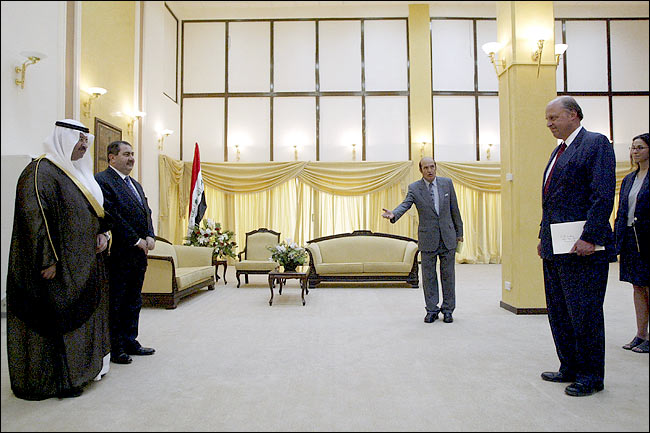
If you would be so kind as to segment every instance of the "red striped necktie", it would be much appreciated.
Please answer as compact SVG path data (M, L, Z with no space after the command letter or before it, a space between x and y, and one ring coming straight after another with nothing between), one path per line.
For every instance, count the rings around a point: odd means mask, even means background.
M562 142L558 151L556 155L555 161L552 167L551 168L544 187L544 195L546 195L548 191L554 168L557 164L559 158L565 150L566 150L567 146L565 142Z

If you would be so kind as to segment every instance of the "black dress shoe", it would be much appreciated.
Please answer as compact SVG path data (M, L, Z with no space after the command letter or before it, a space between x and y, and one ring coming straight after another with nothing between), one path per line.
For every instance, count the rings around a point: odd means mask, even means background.
M443 322L446 323L452 323L453 321L452 313L443 313L444 315Z
M541 374L541 378L546 381L553 382L575 382L575 376L567 375L560 372L544 372Z
M83 388L79 387L72 387L72 388L64 390L61 391L57 393L57 397L62 399L63 398L72 398L76 397L81 396L83 392Z
M141 346L140 348L128 350L125 352L129 355L134 355L141 356L152 355L155 353L155 349Z
M604 389L604 384L588 385L579 382L575 382L565 388L565 393L571 396L581 397L584 396L588 396L593 394Z
M424 322L427 323L432 323L436 320L438 319L438 313L436 313L428 312L424 319Z
M119 364L130 364L132 361L132 359L127 353L123 352L116 355L111 355L111 362L113 362Z

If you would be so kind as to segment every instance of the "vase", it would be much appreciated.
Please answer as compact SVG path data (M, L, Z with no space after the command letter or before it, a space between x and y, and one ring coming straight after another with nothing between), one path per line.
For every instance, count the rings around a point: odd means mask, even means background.
M295 272L297 268L298 264L294 263L290 263L283 265L284 268L284 272Z

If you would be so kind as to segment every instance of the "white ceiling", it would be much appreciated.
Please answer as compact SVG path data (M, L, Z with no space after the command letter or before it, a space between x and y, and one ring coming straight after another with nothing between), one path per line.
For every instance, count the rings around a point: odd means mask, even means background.
M169 7L180 20L197 18L214 19L224 18L224 11L228 11L227 15L244 15L251 13L253 9L271 9L288 17L293 16L292 12L299 9L303 11L309 8L315 7L336 11L340 13L347 9L351 10L373 6L386 10L399 10L410 4L427 4L439 11L446 11L458 8L469 10L482 11L478 16L483 15L487 11L496 11L495 1L166 1ZM557 16L575 17L581 15L585 17L595 16L599 17L608 16L648 16L649 1L554 1Z

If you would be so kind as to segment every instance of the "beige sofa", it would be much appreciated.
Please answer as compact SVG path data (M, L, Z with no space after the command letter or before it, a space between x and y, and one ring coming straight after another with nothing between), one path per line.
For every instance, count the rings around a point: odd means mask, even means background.
M169 309L176 308L179 300L205 287L212 291L215 287L215 268L212 263L212 248L177 245L173 245L158 237L154 249L148 252L148 264L142 290L143 305L154 306L163 306Z
M418 260L418 254L417 241L411 238L383 233L374 233L370 231L357 231L350 233L340 234L309 240L306 248L310 259L310 267L308 279L310 289L323 282L404 281L415 288L419 287Z

